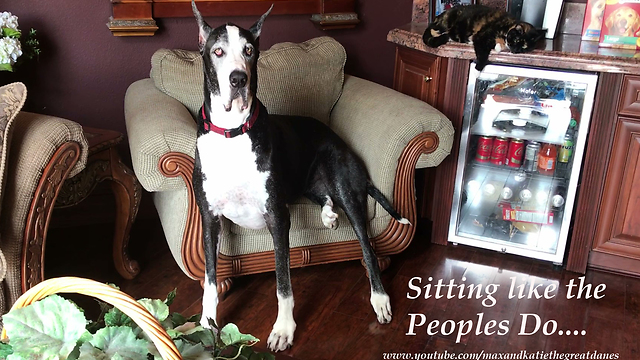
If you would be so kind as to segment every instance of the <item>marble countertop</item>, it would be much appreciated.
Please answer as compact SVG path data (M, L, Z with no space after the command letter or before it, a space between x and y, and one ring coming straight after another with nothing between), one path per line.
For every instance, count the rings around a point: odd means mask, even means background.
M579 35L560 34L554 39L539 42L537 48L531 52L522 54L514 54L506 51L500 52L492 51L489 58L490 62L579 70L599 72L612 72L634 74L640 75L640 53L633 50L605 48L599 48L597 42L587 41L581 41ZM475 53L471 45L450 42L437 48L430 48L423 43L422 36L427 25L426 23L411 23L390 31L387 36L387 40L396 44L424 52L430 53L438 56L463 59L475 59Z

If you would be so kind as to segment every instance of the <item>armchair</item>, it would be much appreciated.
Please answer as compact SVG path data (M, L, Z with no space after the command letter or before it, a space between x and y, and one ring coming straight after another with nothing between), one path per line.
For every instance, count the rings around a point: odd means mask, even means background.
M0 128L1 155L0 160L0 179L4 173L4 181L0 181L1 209L0 224L0 253L7 259L0 264L0 274L4 275L0 281L0 314L4 314L17 298L25 291L44 279L44 250L49 219L59 191L66 179L80 172L86 164L88 146L80 125L66 119L20 111L26 95L26 89L22 83L14 83L0 88L0 124L4 122Z
M258 96L271 113L313 116L326 123L351 146L364 161L375 184L393 203L399 212L415 225L416 215L414 176L416 168L437 166L449 153L453 142L454 131L449 119L427 104L377 84L343 73L346 56L344 48L332 38L320 37L300 44L282 43L262 52L258 64ZM200 280L204 279L204 260L200 217L194 197L191 179L195 155L196 127L193 117L203 102L202 60L198 53L163 49L155 53L152 59L151 77L137 81L130 86L125 97L125 116L134 170L143 187L153 195L167 241L177 263L189 277ZM343 221L336 230L325 228L321 222L319 206L300 198L290 209L292 220L290 235L291 267L296 267L362 258L362 251L348 221ZM231 285L231 277L274 270L273 244L268 231L244 229L224 220L217 273L220 293L227 291ZM413 238L415 226L396 223L373 199L369 199L368 208L370 237L382 269L389 265L389 256L405 249ZM339 217L347 218L339 209Z

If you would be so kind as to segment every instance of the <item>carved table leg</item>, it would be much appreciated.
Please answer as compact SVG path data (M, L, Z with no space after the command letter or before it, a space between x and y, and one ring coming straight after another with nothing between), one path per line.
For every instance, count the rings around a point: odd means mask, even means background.
M127 279L132 279L139 273L140 269L138 263L130 258L128 252L128 244L131 227L137 215L139 205L141 197L141 187L132 170L122 163L118 154L115 148L110 148L111 168L111 187L115 196L116 206L116 216L114 237L113 244L113 254L114 264L120 275Z

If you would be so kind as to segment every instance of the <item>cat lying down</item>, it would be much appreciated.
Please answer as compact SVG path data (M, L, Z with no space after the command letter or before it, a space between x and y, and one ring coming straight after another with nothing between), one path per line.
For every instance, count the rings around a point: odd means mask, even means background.
M423 40L426 45L434 48L444 44L451 40L462 43L473 43L477 60L475 68L481 72L488 62L489 53L493 49L500 51L507 49L514 53L521 53L533 50L537 42L543 37L544 33L535 29L531 24L516 20L504 11L480 5L460 5L449 9L436 17L434 21L428 26L423 35Z

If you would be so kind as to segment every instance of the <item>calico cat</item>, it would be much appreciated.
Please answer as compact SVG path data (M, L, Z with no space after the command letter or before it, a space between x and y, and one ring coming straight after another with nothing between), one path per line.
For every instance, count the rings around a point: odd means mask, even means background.
M427 27L423 36L424 43L431 47L437 47L451 40L463 43L468 43L472 41L477 58L476 69L482 71L488 62L489 53L493 49L500 51L506 48L513 53L520 53L533 50L537 42L544 34L537 30L529 23L518 21L504 11L480 5L460 5L449 9L437 16L435 20Z

